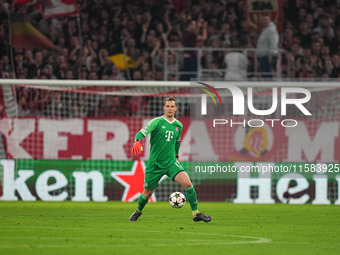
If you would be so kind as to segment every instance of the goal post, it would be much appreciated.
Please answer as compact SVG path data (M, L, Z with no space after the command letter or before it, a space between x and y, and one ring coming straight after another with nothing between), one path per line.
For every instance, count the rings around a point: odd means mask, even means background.
M135 201L143 188L143 177L149 154L149 136L143 140L144 151L140 158L131 154L134 136L150 119L163 115L163 99L168 96L174 96L178 107L176 118L183 123L180 154L181 163L189 174L201 200L206 201L262 202L266 203L279 202L301 203L305 202L336 203L340 173L336 170L340 161L340 139L339 135L340 105L340 82L276 81L269 82L167 81L124 81L36 80L2 79L0 92L0 200L31 200L62 201L66 199L76 201L105 201L112 200ZM173 191L183 191L181 187L167 178L163 178L151 200L166 200ZM294 88L304 89L310 93L310 98L300 90L294 93ZM311 116L304 115L303 108L311 112ZM308 198L300 193L307 188ZM284 101L286 115L281 115ZM317 168L326 169L326 172L316 172ZM236 97L233 88L243 97ZM274 170L288 168L288 172ZM271 110L270 114L258 115ZM273 104L273 99L277 99L277 105ZM241 167L249 171L240 172Z

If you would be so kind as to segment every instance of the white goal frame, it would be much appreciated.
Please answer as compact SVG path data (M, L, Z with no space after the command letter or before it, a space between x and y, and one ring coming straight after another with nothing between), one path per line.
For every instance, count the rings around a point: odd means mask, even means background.
M109 80L59 80L37 79L0 79L0 85L20 85L24 84L27 85L64 86L107 86L130 87L190 87L190 84L196 81L145 81L117 80L107 81ZM248 81L244 82L236 81L212 81L213 83L217 83L221 82L226 83L230 83L239 87L283 87L292 87L321 88L340 88L340 81L308 81L302 80L304 81Z

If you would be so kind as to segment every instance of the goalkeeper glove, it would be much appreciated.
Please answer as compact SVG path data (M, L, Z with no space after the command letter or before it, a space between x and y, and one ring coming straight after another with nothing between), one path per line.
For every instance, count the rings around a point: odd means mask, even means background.
M137 139L134 143L134 145L133 145L131 153L135 155L140 155L142 153L143 149L142 144L141 144L139 139Z
M179 156L177 153L175 156L177 159L178 163L180 163Z

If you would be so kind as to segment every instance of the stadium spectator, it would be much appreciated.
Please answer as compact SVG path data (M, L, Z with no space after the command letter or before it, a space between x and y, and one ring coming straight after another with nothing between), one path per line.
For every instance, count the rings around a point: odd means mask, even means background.
M43 52L40 50L36 50L35 53L34 63L29 66L28 67L28 77L26 78L39 78L39 77L41 74L42 70L44 66L43 59Z
M65 99L62 98L62 93L59 91L54 91L51 96L51 101L50 103L46 108L44 112L44 115L47 116L53 116L57 118L61 118L68 117L68 107L65 102Z
M68 80L72 80L75 79L75 74L73 69L67 69L66 72L65 78Z
M112 69L110 73L109 80L126 80L126 78L125 78L123 73L121 71L116 65L112 65Z
M275 24L271 20L270 16L263 16L263 29L258 39L256 49L256 53L259 63L259 70L263 78L272 78L272 72L275 70L279 53L278 49L279 37Z
M69 66L64 55L60 55L58 56L57 57L57 63L56 67L54 71L54 75L58 78L56 79L64 79L65 77L65 72Z
M281 38L281 48L289 49L291 46L293 42L293 30L290 28L286 28L285 32L284 33Z
M9 56L7 55L3 55L1 59L1 63L2 67L1 70L2 74L2 78L8 78L9 76L9 74L12 70L10 63Z
M224 60L226 67L226 72L224 78L225 80L232 81L242 81L246 80L246 79L248 60L244 53L242 52L228 52L225 56Z
M297 37L299 38L301 45L301 47L306 48L310 47L311 39L311 31L309 27L308 28L308 23L306 21L302 21L299 25L299 29L297 33Z
M46 79L56 79L56 77L53 72L53 66L51 64L47 64L44 66L43 73L46 77ZM71 77L69 78L68 77L66 73L66 78L69 79L70 79L71 79ZM73 79L74 79L73 77L72 80Z
M197 40L201 40L205 41L207 38L207 29L208 23L205 21L200 20L197 25L196 20L189 20L186 24L186 29L183 34L182 42L184 47L192 48L196 47L196 42ZM185 52L184 53L184 60L183 67L184 65L183 71L186 72L195 72L197 69L197 55L195 51L187 51ZM181 78L184 80L191 80L189 79L196 76L191 74L186 74ZM201 35L199 31L202 27L202 33Z
M117 96L111 97L113 96L108 96L104 98L104 99L99 105L97 111L99 117L111 117L122 116L126 116L130 115L127 111L127 110L122 103L121 99Z
M332 56L332 60L333 68L331 72L331 78L339 78L340 76L340 56L339 54L335 54Z
M27 108L27 102L25 97L21 97L17 102L18 113L17 111L18 118L19 117L25 117L29 115L29 112Z
M177 63L176 60L176 55L170 53L168 56L167 68L167 72L170 73L174 74L174 73L179 71L179 68L181 64L180 59Z

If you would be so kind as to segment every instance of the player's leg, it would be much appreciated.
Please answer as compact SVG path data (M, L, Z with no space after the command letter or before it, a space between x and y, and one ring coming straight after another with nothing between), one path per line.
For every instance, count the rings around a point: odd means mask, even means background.
M188 175L180 164L176 162L173 167L171 167L170 175L169 175L172 179L174 181L180 184L185 190L187 201L189 202L192 212L193 220L195 221L199 221L210 222L212 218L203 214L199 212L198 208L198 204L197 195L195 190Z
M148 202L152 195L154 190L152 189L153 190L145 189L144 187L144 190L142 194L140 196L138 202L138 209L136 209L140 212L142 212L142 210L143 210L145 206Z
M176 176L174 177L174 181L178 183L185 189L186 197L189 203L192 210L194 216L195 214L199 212L198 210L198 206L197 195L195 190L191 182L189 177L185 171L180 171L182 172L178 172Z
M192 210L194 217L198 212L198 206L197 195L195 189L194 189L189 177L182 166L177 162L175 162L169 171L170 171L170 175L169 175L172 180L178 183L185 189L186 197L189 203Z
M143 210L145 206L148 202L153 193L153 190L149 190L144 188L143 193L139 196L138 203L138 207L136 211L130 216L129 221L137 221L138 219L142 214L142 210Z
M148 202L152 195L155 188L157 188L159 180L160 180L163 175L163 174L158 171L160 170L154 170L150 171L150 170L145 172L144 188L143 192L139 197L138 202L138 206L137 210L133 213L129 219L129 221L137 221L137 220L141 215L144 208Z

